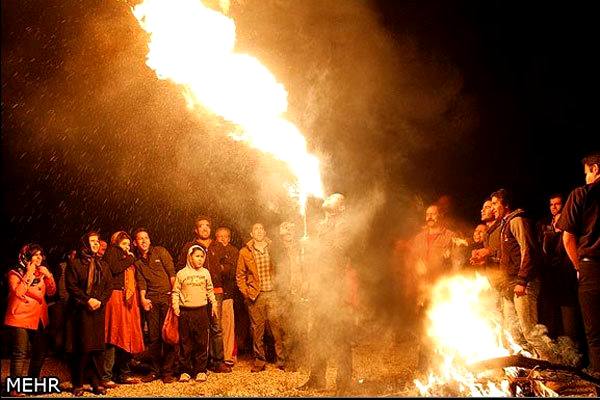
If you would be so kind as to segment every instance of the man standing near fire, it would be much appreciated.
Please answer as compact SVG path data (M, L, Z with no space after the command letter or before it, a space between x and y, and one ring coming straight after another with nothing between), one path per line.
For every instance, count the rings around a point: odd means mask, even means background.
M538 359L553 360L553 352L549 345L551 341L546 334L545 327L538 324L538 301L540 286L539 274L540 264L540 254L530 219L526 215L524 209L514 209L509 192L504 189L499 189L491 195L493 211L496 217L501 220L500 231L500 267L503 278L501 290L503 319L507 329L512 335L513 339L529 351L537 354Z
M589 373L596 377L600 377L600 152L586 156L583 160L586 185L577 188L570 194L556 227L563 230L563 241L566 252L578 272L578 294L588 346L589 365L588 369Z
M311 367L308 381L299 388L303 390L325 390L325 378L328 358L337 360L337 371L336 384L337 394L344 394L350 389L352 374L352 334L353 318L357 304L357 275L350 261L351 239L345 205L345 197L339 193L334 193L325 200L322 206L325 212L325 218L320 222L316 240L313 244L312 252L314 257L311 270L307 276L310 280L312 323L310 335L311 351Z
M461 256L461 241L457 234L446 227L444 216L437 205L430 205L426 210L425 217L426 225L421 232L417 234L412 241L407 266L412 269L416 290L417 322L424 325L425 312L428 304L428 297L432 288L441 276L458 270L464 260ZM420 337L421 341L419 353L418 368L422 371L426 370L430 361L429 357L432 351L426 338L425 329L421 329Z

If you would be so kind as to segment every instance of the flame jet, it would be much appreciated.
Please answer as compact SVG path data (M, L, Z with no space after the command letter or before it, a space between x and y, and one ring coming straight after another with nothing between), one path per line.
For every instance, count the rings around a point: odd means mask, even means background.
M286 89L260 61L249 55L235 52L236 30L235 22L229 17L204 5L200 0L146 0L131 9L142 28L150 34L146 64L157 73L158 79L167 79L181 86L189 108L203 107L236 126L230 136L285 163L295 178L295 182L283 182L291 196L298 199L300 211L305 219L307 197L324 198L318 157L308 151L306 139L297 127L284 117L288 106ZM222 2L224 10L228 9L228 2Z

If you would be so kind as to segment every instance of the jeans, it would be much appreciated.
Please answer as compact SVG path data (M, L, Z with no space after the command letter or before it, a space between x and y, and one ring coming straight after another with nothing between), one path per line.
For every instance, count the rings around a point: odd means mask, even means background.
M277 358L277 364L281 366L285 363L284 349L282 340L283 336L280 324L280 317L276 302L277 300L274 292L261 292L253 303L251 300L246 300L251 324L251 328L253 343L253 350L256 366L264 366L266 362L264 341L265 325L268 320L269 322L275 343L275 350Z
M518 296L513 292L511 297L511 292L514 288L515 284L509 286L503 297L503 315L506 329L510 332L516 342L522 345L528 350L534 350L539 357L548 360L551 356L552 351L547 344L550 340L545 333L534 329L538 323L538 300L540 285L538 280L529 281L526 287L526 295Z
M121 381L129 376L131 372L128 364L132 357L131 354L118 347L111 344L107 343L104 355L104 373L102 377L102 381L109 381L113 379L113 370L117 381Z
M151 357L151 372L157 375L167 376L174 374L176 358L175 347L163 342L162 337L162 329L167 312L171 304L160 302L153 303L152 308L146 314L146 318L148 325L149 344L148 351Z
M583 319L588 349L589 365L589 369L600 374L600 261L581 261L579 269L579 286L578 293Z
M219 365L224 362L224 354L223 335L221 323L221 319L223 298L223 294L219 293L215 293L218 310L217 308L218 316L213 318L210 306L206 307L207 315L209 319L210 334L209 337L209 349L210 361L213 366Z
M39 377L44 362L46 351L46 339L42 323L40 322L37 330L33 330L22 328L10 327L12 339L12 350L10 366L10 373L12 377L21 376ZM27 358L28 344L31 343L31 355L27 375L25 373L25 366Z

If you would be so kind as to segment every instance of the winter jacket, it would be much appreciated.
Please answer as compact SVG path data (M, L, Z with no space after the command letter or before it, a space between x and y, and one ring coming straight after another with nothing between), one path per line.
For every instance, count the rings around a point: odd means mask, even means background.
M500 265L503 271L509 280L518 284L523 285L537 277L539 270L539 264L540 260L539 251L531 221L525 217L525 213L523 209L518 209L503 217L500 234L501 238L500 253Z
M14 269L9 271L8 275L9 289L9 299L4 321L5 325L15 327L30 329L34 330L38 329L40 319L44 327L47 327L49 322L48 315L48 307L45 298L46 295L53 295L56 291L56 285L53 277L48 278L46 277L42 278L42 274L36 271L31 275L25 272L21 273L22 269Z

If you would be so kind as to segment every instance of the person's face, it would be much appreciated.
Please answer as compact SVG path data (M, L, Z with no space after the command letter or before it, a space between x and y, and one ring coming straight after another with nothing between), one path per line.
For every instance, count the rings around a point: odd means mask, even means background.
M475 243L481 243L483 240L486 229L485 225L478 225L475 229L473 233L473 239Z
M190 257L191 259L191 263L193 268L198 269L202 267L204 263L206 256L204 252L198 249L195 249L192 253Z
M251 237L256 241L261 242L264 240L266 236L266 232L262 224L258 223L257 223L253 225L251 233Z
M494 213L492 208L492 204L491 200L486 200L483 204L481 211L481 221L486 222L492 221L496 218L494 218Z
M39 267L42 263L43 259L43 255L42 255L41 251L37 250L33 255L32 254L31 261L35 267Z
M216 232L216 240L224 246L226 246L230 243L231 237L229 236L231 236L229 231L225 229L221 229Z
M439 220L439 211L437 206L431 206L427 208L426 213L426 223L428 227L434 227L438 224Z
M198 220L200 221L196 221L196 227L194 231L197 237L200 239L204 240L209 238L210 236L211 230L209 221L205 220Z
M586 164L584 167L585 180L587 184L590 184L594 182L600 177L600 173L599 166L596 164L590 165Z
M135 238L135 243L138 248L143 252L147 252L149 249L151 242L149 236L147 232L138 232Z
M72 250L69 254L68 257L70 260L74 260L75 259L77 255L77 251L76 250Z
M130 251L130 239L126 238L124 238L119 242L118 246L126 252L129 253Z
M500 199L493 195L492 200L492 207L494 215L497 218L503 218L506 213L506 207L501 203Z
M552 217L560 213L562 209L562 200L559 196L555 198L551 198L550 201L549 206Z
M91 251L95 254L99 252L100 248L100 241L98 236L97 235L93 235L88 238Z

